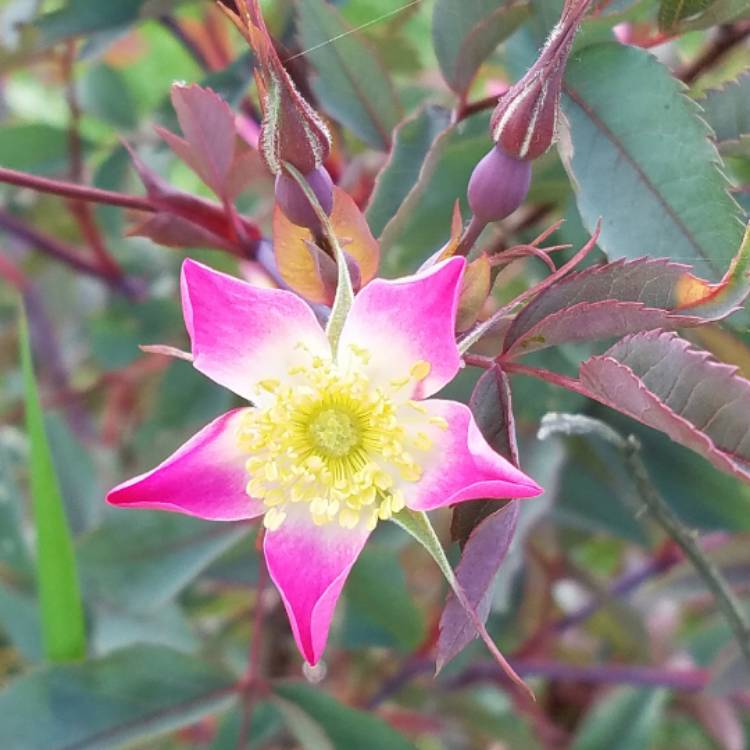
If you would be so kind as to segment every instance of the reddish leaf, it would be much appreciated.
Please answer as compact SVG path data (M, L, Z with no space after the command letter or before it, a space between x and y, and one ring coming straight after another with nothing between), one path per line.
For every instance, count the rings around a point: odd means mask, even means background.
M669 332L652 331L626 337L601 356L592 357L581 365L580 376L581 382L597 400L649 426L664 432L677 442L704 456L716 467L750 483L750 382L737 374L737 368L716 361L708 353L693 348L688 342Z
M274 215L273 225L274 247L279 272L288 285L312 302L331 304L335 290L335 265L332 259L315 246L310 230L292 224L277 206ZM379 261L379 245L372 235L363 215L350 196L340 188L334 187L334 203L330 218L333 229L354 270L353 281L357 287L367 283L376 275Z
M494 583L499 569L506 557L515 533L519 510L518 501L511 501L505 507L485 518L475 527L464 548L461 560L456 570L456 575L468 599L483 622L487 620L491 606ZM477 636L476 627L456 598L451 594L442 613L439 626L440 632L437 647L436 667L438 672Z
M230 251L240 255L247 255L248 245L260 239L261 233L257 225L238 215L235 223L230 219L224 207L193 195L172 188L142 162L131 148L130 153L134 166L146 189L149 198L158 212L130 230L129 234L148 237L158 243L170 247L213 247Z
M692 276L689 266L660 259L644 259L620 261L591 268L570 275L541 293L516 317L507 334L504 347L507 356L513 356L566 342L599 339L659 328L671 328L695 325L727 315L735 309L735 303L720 309L713 305L707 316L700 308L700 303L713 293L713 286ZM700 285L704 295L688 296Z
M221 199L229 199L228 182L235 155L235 145L237 137L234 114L228 104L212 90L195 85L172 85L171 97L184 138L157 127L159 133L181 159L186 162Z
M490 610L494 582L500 567L506 557L515 531L518 518L518 505L516 501L481 500L459 504L454 510L451 533L462 545L462 557L455 573L470 603L485 622ZM491 445L515 464L519 463L508 377L496 366L482 375L473 392L470 405L480 430ZM476 628L464 609L454 596L450 594L441 617L436 666L439 670L477 636Z

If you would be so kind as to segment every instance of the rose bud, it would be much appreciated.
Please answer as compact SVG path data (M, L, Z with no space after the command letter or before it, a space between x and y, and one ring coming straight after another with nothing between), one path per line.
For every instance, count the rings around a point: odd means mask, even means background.
M308 228L315 233L321 230L319 217L302 188L292 176L284 172L280 172L276 177L275 188L275 195L279 206L289 220L295 225ZM303 175L326 215L330 215L333 205L333 187L331 178L325 167L321 166Z
M503 148L506 153L519 159L536 159L547 151L556 138L562 83L566 64L576 32L591 0L566 0L560 21L553 29L537 60L524 76L501 97L491 119L490 129L493 140Z
M515 211L524 201L528 193L531 179L531 162L515 158L507 154L499 145L495 145L477 164L471 176L468 187L468 201L475 218L484 224L503 219Z
M235 25L249 43L257 59L257 66L254 71L263 115L259 139L259 150L264 161L274 176L281 173L284 161L290 163L304 175L319 168L330 152L331 141L329 130L321 118L299 92L279 57L264 21L258 0L244 0L236 4L239 14L223 3L219 6Z

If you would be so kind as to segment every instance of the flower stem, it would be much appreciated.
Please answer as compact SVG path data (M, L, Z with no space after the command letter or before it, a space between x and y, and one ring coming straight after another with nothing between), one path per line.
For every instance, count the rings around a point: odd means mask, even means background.
M641 457L641 447L638 439L631 435L623 444L624 455L632 472L642 502L656 521L681 549L714 597L724 617L732 630L746 664L750 669L750 622L731 588L719 569L700 547L693 533L685 527L667 504L650 480L647 469Z

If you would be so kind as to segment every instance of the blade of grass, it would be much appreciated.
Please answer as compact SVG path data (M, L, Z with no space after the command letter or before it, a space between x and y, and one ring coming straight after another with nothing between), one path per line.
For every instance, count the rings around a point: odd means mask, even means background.
M86 639L84 617L73 546L46 432L33 365L27 321L24 309L21 304L19 319L19 343L25 395L26 425L30 448L29 469L32 504L36 531L38 596L45 655L50 661L59 662L84 658L86 651Z

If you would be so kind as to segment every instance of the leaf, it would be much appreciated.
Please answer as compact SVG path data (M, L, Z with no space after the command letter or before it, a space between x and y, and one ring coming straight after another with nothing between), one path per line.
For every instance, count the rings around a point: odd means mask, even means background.
M443 77L456 94L465 97L480 66L501 42L512 34L532 13L528 0L471 0L437 0L434 8L432 34L435 51Z
M136 514L119 512L114 512L110 520L84 538L79 549L82 576L87 589L92 597L117 606L137 610L153 610L173 598L211 563L238 541L248 531L244 525L220 523L213 524L172 514L142 511Z
M670 32L677 28L680 22L702 13L715 3L717 0L661 0L658 15L659 30L663 31Z
M448 109L433 105L428 105L420 110L417 114L402 122L393 132L393 146L386 162L377 177L366 212L368 223L375 237L380 235L386 225L397 212L403 200L417 181L424 161L434 141L450 124L451 113Z
M106 122L119 129L131 130L136 127L138 121L137 114L137 107L125 78L120 71L110 66L98 63L90 68L81 81L80 103L83 111Z
M718 168L719 158L714 145L708 140L709 130L698 116L697 106L684 95L681 85L659 61L643 50L610 42L585 48L571 60L567 70L563 106L569 123L572 151L563 153L566 167L576 186L578 206L586 228L591 232L599 217L604 217L599 245L611 259L640 257L646 250L650 256L693 263L697 275L714 281L721 277L740 244L743 230L740 208L727 193L728 182Z
M483 253L466 265L463 278L456 319L456 331L467 331L476 323L485 304L490 294L492 283L492 270L488 255ZM462 231L460 211L457 207L456 214L459 220L455 223L447 253L453 254L459 243Z
M292 224L277 205L274 215L273 235L274 239L274 251L279 272L286 283L309 300L325 304L331 304L336 286L337 267L332 258L316 248L310 230ZM356 263L359 278L356 289L368 282L376 275L379 262L379 245L372 235L363 215L350 196L338 187L334 187L334 201L330 219L333 231L345 254ZM326 261L331 262L323 266Z
M128 234L132 236L145 236L160 244L170 247L213 247L245 254L244 243L259 240L262 233L257 225L242 216L237 216L237 226L230 220L224 207L188 193L173 188L143 162L133 149L129 149L133 165L145 187L149 198L156 209L155 213L131 229ZM245 235L244 239L237 237L236 227Z
M481 620L486 622L491 608L494 583L500 567L506 557L516 530L519 508L517 501L512 501L479 522L472 531L464 547L461 559L456 569L456 577ZM437 647L437 667L439 671L477 637L476 627L454 595L450 595L440 618L440 632Z
M651 747L659 727L667 696L666 690L618 688L599 701L587 715L569 750L644 750Z
M712 284L693 275L689 266L660 259L622 260L573 273L541 292L516 316L507 332L504 343L505 356L510 357L562 343L613 337L650 329L692 326L723 318L735 311L744 301L750 289L747 268L750 258L750 232L748 232L738 254L720 284Z
M510 384L507 375L498 367L493 367L482 374L472 392L469 405L479 430L492 448L517 466L519 462L511 397ZM479 500L460 504L454 508L450 535L464 547L475 527L492 513L505 507L508 502L500 500Z
M84 618L73 546L45 428L33 366L26 316L22 308L19 325L20 351L25 395L26 427L30 445L29 476L36 535L38 592L45 655L52 661L66 661L81 658L86 653L86 639Z
M234 692L234 678L226 672L200 660L160 646L136 646L118 652L105 658L71 665L52 666L34 671L11 682L0 695L0 713L3 717L3 735L14 743L11 747L26 750L101 750L117 748L143 738L156 736L188 725L221 709Z
M391 548L371 542L365 548L352 569L346 587L346 597L358 615L363 617L390 636L390 640L405 650L414 650L425 637L425 622L421 611L415 604L407 589L405 577L397 556ZM382 585L382 581L389 581L387 586Z
M717 468L750 483L750 382L738 376L736 368L716 361L707 353L695 349L686 341L671 333L652 331L626 337L602 355L593 357L582 364L580 370L581 383L601 402L651 427L664 432L677 442L704 456Z
M279 707L283 709L283 703L292 704L320 728L323 735L322 741L314 744L305 744L306 748L319 748L328 747L338 750L415 750L411 743L382 720L371 714L343 705L314 686L293 682L285 682L274 685L273 693L283 701ZM326 740L330 745L323 744Z
M237 137L234 115L227 103L213 91L196 85L187 86L175 84L171 90L171 97L184 138L179 137L167 130L156 128L159 133L181 159L187 163L216 195L224 199L232 198L228 184L235 156L235 144Z
M53 174L69 168L69 136L65 129L39 123L13 125L0 128L0 163L3 167L40 174ZM86 151L90 145L89 140L84 140L82 144Z
M750 17L750 9L746 0L714 0L703 13L696 18L685 19L679 24L678 28L673 30L681 33L692 30L709 28L716 25L728 23Z
M401 203L399 209L386 226L380 236L381 250L388 273L400 273L419 264L442 246L450 232L452 213L456 200L460 199L464 218L469 217L466 194L470 176L477 163L486 153L492 144L488 136L488 116L483 114L468 118L442 132L433 143L422 165L418 179Z
M178 4L180 0L120 0L108 0L104 3L99 0L69 0L66 4L58 10L42 14L33 26L40 32L39 44L46 48L73 37L107 31L117 30L135 23L141 17L162 15Z
M736 79L725 84L721 88L708 90L703 97L696 102L704 109L704 117L715 133L716 139L720 145L729 142L737 142L744 137L750 137L750 70L747 70Z
M391 142L391 132L401 118L401 107L389 77L376 55L358 35L351 32L336 9L322 0L297 0L297 26L302 48L307 51L306 56L320 76L312 84L321 105L338 121L374 148L387 151Z

